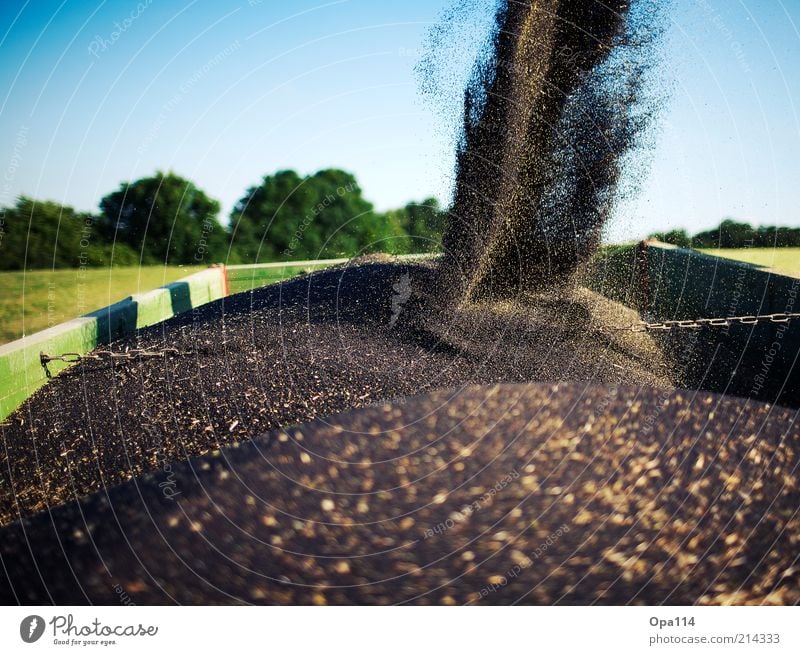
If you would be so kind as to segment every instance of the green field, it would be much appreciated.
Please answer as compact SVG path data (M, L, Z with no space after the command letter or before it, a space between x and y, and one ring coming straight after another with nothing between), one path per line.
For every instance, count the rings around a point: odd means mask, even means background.
M146 292L204 269L206 267L145 266L141 267L116 267L112 269L73 269L0 272L0 286L3 290L0 300L0 345L107 306L133 294ZM276 282L311 271L317 267L279 267L260 269L258 273L230 271L230 293L237 293Z
M744 248L740 249L703 249L701 252L721 257L745 262L771 269L784 274L796 276L800 275L800 248Z
M0 272L0 286L3 290L0 300L0 343L11 341L109 305L135 293L145 292L200 270L205 267L174 267L151 266L147 267L124 267L109 269L71 269Z

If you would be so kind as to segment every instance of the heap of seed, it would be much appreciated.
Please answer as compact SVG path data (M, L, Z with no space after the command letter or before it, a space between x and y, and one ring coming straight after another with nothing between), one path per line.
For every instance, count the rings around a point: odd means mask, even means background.
M550 603L655 604L800 603L799 443L795 412L705 393L666 392L635 387L533 384L474 387L408 399L273 433L116 487L1 530L5 581L0 585L3 602L113 603L117 584L137 603L471 604Z
M433 274L432 265L383 262L356 263L220 301L141 332L137 337L111 344L112 351L135 347L157 350L166 346L196 352L196 356L115 364L88 362L63 372L34 395L1 427L5 445L0 468L0 524L57 505L184 459L277 428L400 397L463 384L568 380L614 384L626 382L667 387L672 383L668 368L650 336L606 331L610 326L629 324L638 318L634 312L580 288L567 295L539 294L523 302L461 307L433 332L417 328ZM407 280L410 296L394 290L401 280Z

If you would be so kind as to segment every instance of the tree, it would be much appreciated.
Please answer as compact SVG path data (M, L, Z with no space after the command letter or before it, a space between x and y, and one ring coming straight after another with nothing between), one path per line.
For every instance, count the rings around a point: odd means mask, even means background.
M659 232L651 234L649 238L657 240L666 243L686 248L690 247L692 243L692 239L688 234L686 230L681 228L682 229L675 229L665 232Z
M387 224L395 225L398 232L402 237L392 251L399 254L406 254L432 252L440 252L441 244L446 216L446 212L441 210L437 198L428 198L418 203L408 203L405 207L387 212Z
M750 224L736 221L732 219L724 219L717 228L696 234L693 238L693 246L697 248L730 248L753 247L755 244L756 232Z
M764 248L787 247L800 247L800 228L769 226L762 226L755 228L748 223L726 218L716 228L698 233L690 238L685 229L679 229L651 234L650 237L668 243L684 247L705 248Z
M363 198L361 189L353 175L338 169L325 169L305 178L290 170L284 170L264 177L259 185L250 188L233 209L231 218L232 244L242 261L249 263L317 258L343 257L384 250L387 242L397 235L398 228L385 216L375 215L372 204Z
M769 226L760 226L756 232L756 241L757 247L800 247L800 228L781 227Z
M112 260L112 249L97 228L97 218L91 214L77 212L71 207L48 201L37 201L23 196L18 199L14 207L2 210L3 228L0 243L1 267L6 270L100 266L136 264L137 258L133 250L123 245L114 251Z
M143 263L198 264L222 260L227 250L224 227L218 222L219 203L207 196L191 182L171 172L167 173L158 172L153 176L122 184L118 190L101 199L101 228L106 238L113 242L126 244L139 253Z

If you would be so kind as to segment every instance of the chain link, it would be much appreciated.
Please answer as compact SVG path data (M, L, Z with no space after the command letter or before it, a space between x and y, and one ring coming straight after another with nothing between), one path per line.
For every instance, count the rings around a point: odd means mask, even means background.
M196 354L192 351L181 351L175 348L167 348L157 351L153 351L141 349L133 349L122 352L100 350L85 354L75 353L63 353L59 355L49 355L43 352L40 353L40 362L48 379L52 377L47 364L53 361L61 361L67 363L78 363L84 361L127 361L158 358L190 356Z
M649 323L642 322L623 327L615 328L616 331L640 332L661 331L670 331L676 329L699 329L705 327L726 327L737 324L744 325L753 325L763 322L782 324L787 323L794 319L800 319L800 313L776 313L764 315L751 315L715 318L704 318L688 320L673 320Z
M686 320L673 320L649 323L644 321L626 326L612 328L613 331L638 333L645 332L665 332L677 329L700 329L704 327L727 327L735 324L746 325L754 325L761 322L768 322L778 324L785 324L795 319L800 319L800 313L777 313L764 315L754 315ZM182 357L196 355L196 351L181 351L175 348L166 348L158 351L135 349L119 352L101 350L86 354L74 353L63 353L59 355L51 355L41 352L39 357L47 378L53 377L48 368L48 362L59 361L67 363L78 363L84 361L127 361L171 357Z

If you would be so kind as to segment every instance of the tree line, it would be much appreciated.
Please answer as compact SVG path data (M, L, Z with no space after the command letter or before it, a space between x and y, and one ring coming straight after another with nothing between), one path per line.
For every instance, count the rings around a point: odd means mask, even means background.
M222 262L234 264L345 257L377 252L397 254L439 251L445 213L433 197L389 212L376 212L351 173L337 169L326 169L305 177L292 170L283 170L267 176L245 192L224 224L220 219L220 204L190 181L170 171L120 184L119 188L101 199L98 213L79 212L67 205L20 196L12 207L0 208L0 269L11 270L145 264L200 265Z
M715 228L690 236L686 229L676 229L666 232L651 233L650 238L682 247L703 248L767 248L800 247L800 228L773 226L763 226L755 227L748 223L726 218Z

